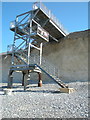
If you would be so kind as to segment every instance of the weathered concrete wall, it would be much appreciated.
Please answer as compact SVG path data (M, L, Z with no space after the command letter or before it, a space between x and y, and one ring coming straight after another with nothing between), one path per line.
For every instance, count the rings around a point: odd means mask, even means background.
M0 81L5 82L9 81L8 80L9 67L11 66L11 55L3 55L2 58L2 79ZM20 73L15 73L13 74L14 78L14 81L17 82L18 81L19 83L22 79L22 74ZM1 74L0 77L1 79Z
M9 68L11 65L11 55L2 55L4 56L0 56L1 72L2 71L0 75L0 82L4 82L7 83L8 82L8 78ZM22 73L15 73L14 71L13 76L13 80L15 84L17 82L20 83L22 82ZM31 76L31 77L30 83L34 84L32 83L37 83L38 85L38 74L36 73L32 73ZM43 83L48 83L46 82L53 83L53 82L50 78L46 78L48 77L43 73L42 75Z
M54 42L46 44L44 48L43 49L43 55L50 63L55 65L59 70L59 76L62 80L66 82L71 81L87 81L88 79L88 37L90 37L90 31L88 30L89 31L84 31L72 33L70 34L66 37L62 39L60 43L56 43Z
M48 60L49 61L58 67L60 71L60 75L61 79L67 81L67 80L72 81L78 80L83 81L88 80L88 38L90 35L90 33L88 31L84 31L82 32L78 32L69 34L68 36L61 40L62 41L58 44L57 42L57 44L53 43L48 44L44 47L43 52L44 55Z
M60 71L59 76L63 81L87 81L88 79L88 38L90 35L90 31L84 31L80 32L77 32L69 34L68 36L62 39L60 43L54 43L56 42L46 44L43 49L43 55L50 63L55 65L59 70ZM2 80L3 82L7 82L8 69L9 69L11 58L10 56L3 56L2 59ZM22 75L19 75L19 73L15 73L14 81L17 82L17 81L21 82L22 78ZM37 81L38 79L38 78L37 74L35 74L31 76L31 79ZM50 80L47 76L43 75L43 78L44 82ZM35 52L34 50L33 53Z

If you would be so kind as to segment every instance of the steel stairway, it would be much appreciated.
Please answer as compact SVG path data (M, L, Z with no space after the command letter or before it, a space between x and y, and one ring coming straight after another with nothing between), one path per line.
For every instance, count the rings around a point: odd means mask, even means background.
M61 81L58 75L59 71L55 66L50 63L43 57L42 58L42 63L40 66L39 61L39 56L37 55L33 55L35 56L31 56L30 59L30 64L34 65L36 67L42 71L43 72L54 81L60 86L63 88L68 88L68 86L64 83L63 83L62 79ZM27 60L26 54L25 54L23 50L22 54L18 52L16 53L15 54L16 57L19 57L17 58L23 61L21 62L23 62L27 65L28 65Z
M34 71L37 67L40 71L38 72L42 71L49 77L53 80L59 85L63 88L67 88L67 86L60 80L59 75L59 70L42 56L42 47L43 45L48 43L49 42L60 42L60 39L66 36L68 33L63 27L62 25L52 13L52 12L45 7L41 2L39 3L38 4L37 2L33 4L33 10L21 14L16 16L16 19L10 23L10 30L14 32L14 39L13 43L11 47L12 59L11 58L12 67L11 65L10 70L9 79L12 75L12 72L16 70L16 71L21 70L22 74L23 72L24 74L23 69L29 71L27 70L31 69L32 66ZM33 54L33 48L39 51L39 55L36 53ZM17 60L17 62L15 61ZM27 74L29 74L28 72ZM16 57L16 60L15 59Z

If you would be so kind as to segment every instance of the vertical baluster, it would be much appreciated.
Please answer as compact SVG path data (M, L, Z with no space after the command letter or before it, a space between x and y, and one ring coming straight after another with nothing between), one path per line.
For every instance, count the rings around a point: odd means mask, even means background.
M57 71L58 72L57 68L56 67L56 78L58 75Z
M56 75L56 66L55 68L55 77Z
M34 64L35 62L35 55L34 57Z
M58 70L58 79L59 77L59 68Z
M55 67L54 69L54 77L55 75Z

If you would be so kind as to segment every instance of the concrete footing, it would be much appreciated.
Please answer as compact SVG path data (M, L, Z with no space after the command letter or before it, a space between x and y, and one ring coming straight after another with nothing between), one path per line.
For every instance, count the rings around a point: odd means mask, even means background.
M75 91L75 89L71 88L59 88L60 92L63 93L71 93Z
M7 88L9 89L4 89L4 95L12 95L12 89L11 89Z

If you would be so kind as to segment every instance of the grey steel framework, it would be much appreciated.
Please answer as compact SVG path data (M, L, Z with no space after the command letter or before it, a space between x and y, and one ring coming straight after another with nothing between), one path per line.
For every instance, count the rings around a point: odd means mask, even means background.
M41 2L37 2L33 4L33 8L32 10L22 14L16 16L16 17L15 21L12 21L10 25L10 30L14 32L14 38L13 45L9 45L8 48L8 52L10 52L9 48L10 50L11 48L12 56L12 65L10 68L8 82L8 87L11 87L12 85L12 79L13 81L12 74L13 72L17 72L18 71L23 73L22 84L23 86L24 84L24 90L26 90L27 82L30 77L30 73L33 72L37 72L39 76L39 85L40 87L40 82L42 82L41 78L41 74L42 70L44 72L62 87L68 87L59 79L58 70L58 69L49 63L44 59L46 58L42 57L42 49L43 45L49 42L56 41L54 42L59 42L60 38L65 37L68 33L64 28L58 21L55 16L51 13L51 11L46 8ZM33 55L33 49L37 49L39 52L39 54L35 53ZM28 77L25 77L26 76Z

